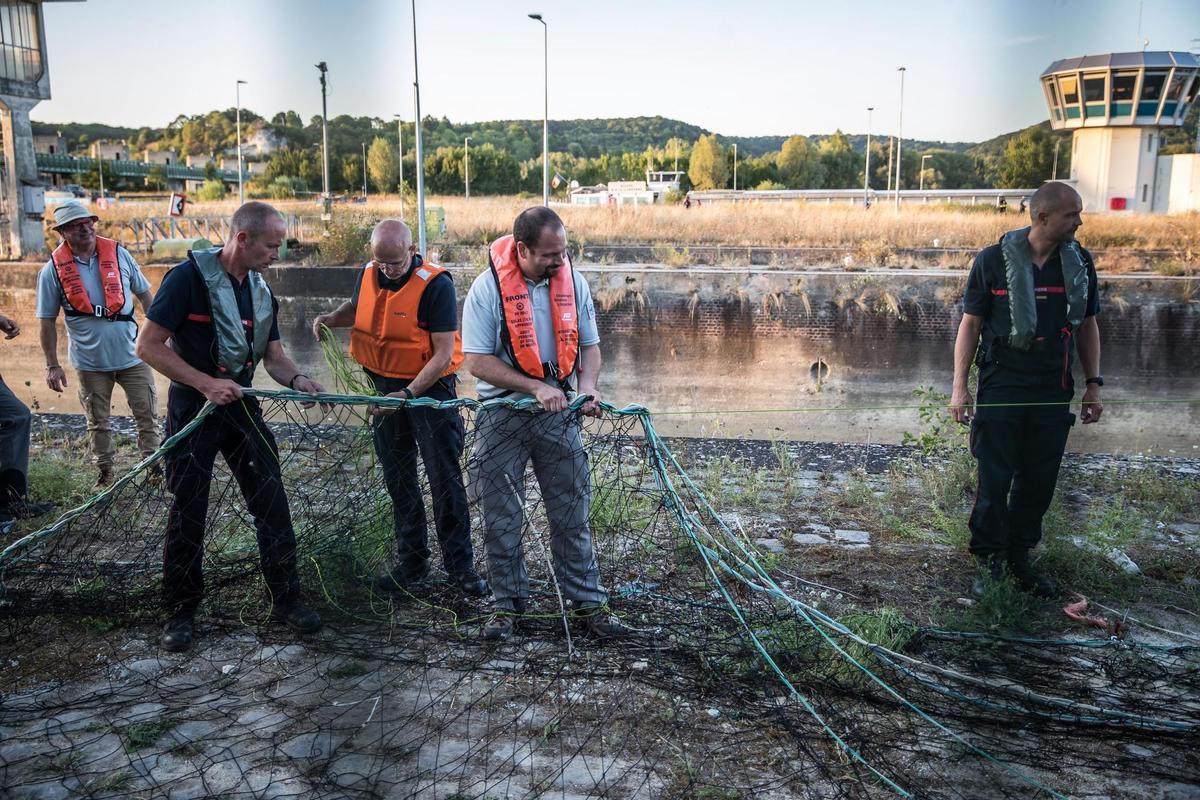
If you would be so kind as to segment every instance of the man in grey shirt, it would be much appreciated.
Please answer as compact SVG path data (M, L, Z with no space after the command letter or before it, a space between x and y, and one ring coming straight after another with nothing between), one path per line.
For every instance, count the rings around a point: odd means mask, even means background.
M66 314L69 359L75 370L79 399L85 414L92 449L99 472L96 488L112 483L115 454L110 421L113 386L122 386L137 424L139 448L143 458L158 449L160 437L156 415L156 392L153 373L134 353L138 327L133 317L135 295L145 311L152 299L150 284L128 251L112 240L97 236L94 227L98 218L79 202L72 201L56 207L54 229L64 239L39 274L36 315L40 322L40 339L47 366L46 383L51 390L62 393L69 383L59 360L57 322L60 311Z
M520 411L504 406L481 409L476 419L476 441L470 467L486 525L485 548L495 602L494 612L480 631L485 640L507 640L529 597L529 581L523 554L525 468L531 460L547 514L554 571L563 597L574 605L573 615L595 636L617 636L629 630L607 611L607 594L601 586L588 523L591 483L578 412L568 411L568 392L592 396L581 413L600 417L597 383L601 362L594 308L587 282L572 269L566 251L566 230L560 218L547 207L534 207L523 212L514 223L513 234L491 243L488 268L474 282L466 299L463 321L463 348L466 368L477 378L481 400L504 396L519 400L533 398L542 406L542 412Z

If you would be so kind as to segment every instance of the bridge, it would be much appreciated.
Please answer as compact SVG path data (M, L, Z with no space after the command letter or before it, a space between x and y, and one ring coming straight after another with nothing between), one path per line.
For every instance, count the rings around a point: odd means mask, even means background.
M207 172L204 167L175 164L156 164L141 161L106 159L105 162L112 175L122 178L147 178L153 168L158 168L167 180L186 181L205 181ZM36 165L39 173L63 175L77 175L86 173L95 168L97 160L91 157L81 157L58 154L36 153ZM226 183L237 184L239 174L234 170L218 170L214 173L218 179Z

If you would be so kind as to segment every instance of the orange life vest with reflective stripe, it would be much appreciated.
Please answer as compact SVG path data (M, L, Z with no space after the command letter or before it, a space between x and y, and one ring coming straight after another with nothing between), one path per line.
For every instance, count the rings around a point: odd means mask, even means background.
M69 307L65 312L70 316L93 316L111 320L129 321L133 319L132 314L122 314L126 299L117 252L117 241L97 236L96 243L100 279L104 297L103 305L93 305L83 282L69 245L64 241L53 251L52 258L59 283Z
M493 242L489 251L489 266L498 285L503 321L501 328L502 342L516 369L527 376L540 379L550 376L562 383L575 369L579 346L578 317L572 268L568 258L554 276L548 278L556 350L553 361L546 360L539 350L528 284L518 264L514 236L508 235Z
M354 324L351 332L350 355L362 366L374 373L391 378L413 379L433 356L432 335L418 326L418 308L425 288L446 269L426 262L412 268L408 280L397 290L383 290L378 281L379 269L369 263L365 268L359 293ZM463 361L461 334L456 330L454 351L449 366L440 377L455 373Z

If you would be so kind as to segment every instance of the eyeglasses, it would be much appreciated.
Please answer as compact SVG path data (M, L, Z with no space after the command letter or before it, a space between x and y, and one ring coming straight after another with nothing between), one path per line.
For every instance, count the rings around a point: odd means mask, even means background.
M408 260L394 262L382 261L373 258L372 263L379 268L384 269L398 270L407 267L410 261Z
M59 229L65 232L81 232L85 230L92 230L95 226L95 221L89 218L85 218L68 223Z

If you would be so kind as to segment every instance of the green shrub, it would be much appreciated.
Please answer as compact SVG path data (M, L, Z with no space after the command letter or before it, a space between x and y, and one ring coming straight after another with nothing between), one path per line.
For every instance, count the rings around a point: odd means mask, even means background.
M227 193L225 185L222 181L215 179L205 180L205 182L196 193L196 200L199 202L210 202L222 200L226 197Z
M344 217L331 224L326 235L319 244L320 262L326 265L342 265L363 263L369 255L368 248L372 227L366 220L356 217Z

